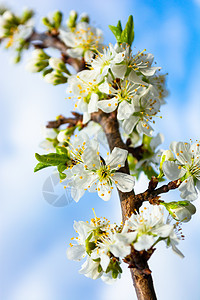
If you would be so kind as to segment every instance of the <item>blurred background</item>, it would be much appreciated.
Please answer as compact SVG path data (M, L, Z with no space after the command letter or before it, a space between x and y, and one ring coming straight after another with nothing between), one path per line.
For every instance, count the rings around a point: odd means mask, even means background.
M30 53L26 54L22 63L16 66L10 63L12 54L0 48L0 121L1 125L0 148L0 184L1 188L0 207L0 300L59 300L100 299L131 300L136 299L129 273L125 265L122 279L110 286L99 280L94 281L78 274L81 264L66 259L66 250L73 235L73 220L90 220L93 206L98 216L105 216L114 221L120 221L120 207L116 192L109 202L104 202L95 195L87 194L77 204L73 202L68 206L57 208L49 204L44 198L42 192L44 183L51 173L49 169L34 174L33 169L36 163L34 152L42 152L38 145L42 141L41 126L61 113L68 116L72 107L66 98L65 85L54 87L41 80L39 74L30 74L24 68ZM103 0L99 1L37 0L7 0L3 3L15 12L20 13L23 7L33 8L36 12L36 26L40 31L45 30L39 22L42 16L59 9L67 16L71 9L76 9L79 13L86 12L90 15L92 24L104 30L105 43L116 41L108 28L109 24L115 25L120 18L124 25L129 15L133 13L135 25L135 38L134 45L138 51L146 48L148 52L153 53L159 66L169 73L167 83L170 93L167 99L168 104L162 108L163 119L156 122L157 130L166 136L163 148L167 148L172 140L183 141L195 140L200 138L200 38L200 0L172 1L146 0ZM183 226L185 241L180 242L179 247L186 257L182 260L163 244L159 245L157 250L150 260L156 290L159 299L199 300L200 291L199 278L200 262L199 258L200 236L200 208L199 199L194 202L198 210L191 222ZM146 189L147 181L142 177L137 185L136 191L141 192ZM163 199L179 200L179 193L172 192L163 196Z

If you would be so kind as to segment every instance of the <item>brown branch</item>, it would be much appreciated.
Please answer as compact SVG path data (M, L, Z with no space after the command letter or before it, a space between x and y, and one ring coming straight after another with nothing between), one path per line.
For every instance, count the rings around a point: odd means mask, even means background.
M46 48L53 48L58 50L61 52L62 58L64 61L66 63L72 66L78 72L84 69L85 68L85 64L84 60L79 60L68 56L66 51L70 48L66 45L59 39L58 34L53 35L53 34L48 32L42 33L38 33L34 31L30 38L26 41L29 42L36 48L42 48L40 49Z
M147 190L144 192L136 195L135 197L139 203L140 202L148 201L152 204L158 204L163 201L161 201L159 196L160 194L169 192L171 190L178 188L181 183L181 181L179 180L172 181L165 185L163 185L160 187L156 189L158 183L158 179L157 178L153 176L150 182L149 181L149 186Z
M78 125L78 124L82 126L83 127L86 125L82 124L83 116L80 114L75 112L71 112L74 117L75 118L65 118L64 116L60 115L57 120L51 121L49 121L46 127L49 128L58 128L62 125L64 124L68 124L68 127L70 127Z
M147 252L143 251L142 253L134 250L134 253L131 253L132 262L131 269L130 268L133 281L137 296L139 300L157 300L156 295L154 290L153 281L151 276L151 272L149 269L147 261L148 261ZM107 114L100 111L96 112L92 114L92 120L100 124L102 127L107 138L110 149L112 151L114 147L119 147L127 150L128 147L124 143L121 138L119 131L119 125L116 117L116 113ZM142 203L140 199L136 197L134 191L127 193L123 193L118 190L120 199L122 212L122 216L123 222L129 217L130 217L135 210L139 211L138 210ZM126 161L125 167L121 168L120 171L129 174L129 167Z

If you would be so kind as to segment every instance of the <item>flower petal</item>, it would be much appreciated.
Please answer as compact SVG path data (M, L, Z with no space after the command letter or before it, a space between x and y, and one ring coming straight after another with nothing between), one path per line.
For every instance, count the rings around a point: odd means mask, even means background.
M191 201L196 200L198 196L198 194L195 188L194 181L191 175L190 177L189 177L185 180L183 181L179 187L179 191L181 192L181 198Z
M132 191L133 188L135 184L135 178L132 176L124 173L118 172L117 171L111 179L116 185L119 190L123 192L128 192Z
M114 98L107 100L102 100L98 102L98 108L107 113L109 113L115 110L116 110L117 106L118 106L118 102L117 98L114 97Z
M128 102L124 100L124 101L121 102L118 107L117 119L120 120L127 119L132 115L134 111L134 107L133 105L128 103Z
M109 165L111 170L114 169L119 169L119 164L121 168L122 167L125 165L125 162L127 158L128 152L127 150L116 147L112 150L112 151L110 155L106 158L106 165Z
M126 134L131 134L139 119L139 117L135 116L131 116L130 118L123 121L122 126Z
M178 164L172 161L165 161L163 164L162 168L165 175L169 180L175 180L179 179L183 176L185 175L186 171L185 169L177 165Z
M73 246L68 248L67 251L67 258L71 260L78 261L80 261L83 257L84 259L85 253L85 247L82 245L73 245Z
M101 182L99 181L97 185L98 196L105 201L106 201L110 200L111 194L111 190L112 192L111 186L106 182Z
M134 246L135 250L139 251L146 250L146 251L153 245L155 240L153 236L151 235L147 235L143 234L143 235L138 237L138 239L136 243L134 243Z

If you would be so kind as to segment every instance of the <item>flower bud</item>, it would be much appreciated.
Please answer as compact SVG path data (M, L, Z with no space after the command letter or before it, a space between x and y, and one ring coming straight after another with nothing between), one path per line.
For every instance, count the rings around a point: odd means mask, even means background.
M32 53L32 57L35 59L40 60L48 59L50 57L41 49L35 49Z
M43 17L42 19L42 23L47 27L50 29L52 29L52 25L48 18L47 17Z
M36 59L31 59L26 65L26 70L28 70L30 72L34 73L42 71L42 70L48 66L48 62L46 61L39 61Z
M55 28L59 28L61 24L62 20L62 13L60 11L56 11L53 15L53 19L55 23Z
M52 68L61 72L67 72L67 69L65 63L60 59L59 58L51 57L49 60L49 64L51 67Z
M67 82L67 78L66 77L62 75L62 73L56 71L52 71L54 72L48 73L48 74L44 76L44 80L48 83L50 83L54 85L62 84Z
M82 13L80 16L80 22L84 22L89 23L90 20L88 14L86 13Z
M161 162L164 158L164 161L163 162L168 160L173 161L174 160L174 156L171 150L165 150L162 154L161 158Z
M164 151L163 151L160 162L160 173L163 177L163 173L162 168L164 162L167 161L172 161L174 160L174 156L171 150L166 150Z
M8 20L6 21L11 21L14 17L14 16L11 12L7 10L7 12L6 10L3 14L3 19Z
M69 17L67 21L67 26L70 28L74 28L76 25L77 16L78 16L76 11L75 10L71 10L69 14Z
M67 133L66 135L67 131L68 130L62 130L58 133L57 138L57 139L60 143L64 143L65 142L67 138Z
M192 215L196 213L196 209L194 205L191 202L187 201L179 201L177 202L172 202L163 204L172 216L172 217L178 221L183 222L187 222L191 220Z

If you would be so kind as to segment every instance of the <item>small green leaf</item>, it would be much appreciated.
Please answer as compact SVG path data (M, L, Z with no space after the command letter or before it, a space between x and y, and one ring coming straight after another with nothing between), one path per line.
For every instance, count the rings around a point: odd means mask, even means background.
M68 155L66 154L51 153L49 154L43 155L39 155L37 152L35 155L36 159L40 162L54 166L57 166L61 163L65 164L66 163L70 160Z
M124 42L130 45L131 47L134 37L134 28L133 17L131 14L128 19L128 22L127 22L124 30L122 31L121 36L121 40L122 44Z
M41 163L38 163L34 169L34 172L36 172L44 168L51 166L51 165L43 163L39 162Z
M120 43L121 43L121 29L118 27L114 27L116 26L109 25L109 27L112 32L116 38L117 42ZM118 24L120 22L119 20Z

